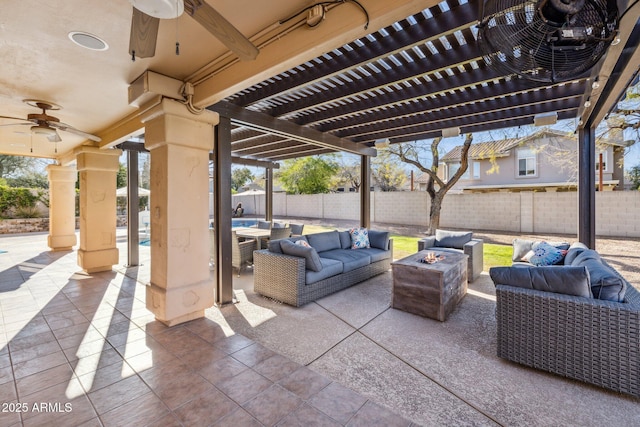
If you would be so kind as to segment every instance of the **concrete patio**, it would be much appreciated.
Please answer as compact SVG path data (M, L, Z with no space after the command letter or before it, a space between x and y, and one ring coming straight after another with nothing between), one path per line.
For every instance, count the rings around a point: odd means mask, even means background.
M166 329L145 309L145 283L149 278L148 248L141 247L142 267L126 268L126 230L117 230L121 264L112 272L89 275L79 272L75 252L49 252L45 233L0 237L0 248L9 251L0 255L0 307L2 311L0 366L1 425L132 425L365 425L457 425L526 425L627 426L640 424L639 400L509 363L495 357L495 302L493 286L486 272L470 285L468 294L444 324L391 309L391 272L298 309L253 294L251 268L233 283L238 304L206 310L206 318ZM626 244L628 269L637 272L637 254Z

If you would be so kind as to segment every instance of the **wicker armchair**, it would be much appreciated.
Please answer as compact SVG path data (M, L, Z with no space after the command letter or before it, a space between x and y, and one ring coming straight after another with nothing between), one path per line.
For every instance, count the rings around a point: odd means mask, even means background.
M291 231L291 235L294 236L299 236L303 234L304 224L292 224L294 223L290 224Z
M624 303L579 297L515 287L507 285L496 285L497 309L497 355L502 358L525 365L620 392L640 397L640 292L632 286L627 288Z
M280 239L287 238L291 236L291 231L290 227L286 227L282 228L271 228L270 232L270 236L261 240L261 245L260 243L261 248L266 248L270 240L275 240Z
M256 250L256 244L255 240L239 241L235 231L232 231L232 267L237 269L237 276L240 277L240 273L242 268L245 264L253 264L253 251Z

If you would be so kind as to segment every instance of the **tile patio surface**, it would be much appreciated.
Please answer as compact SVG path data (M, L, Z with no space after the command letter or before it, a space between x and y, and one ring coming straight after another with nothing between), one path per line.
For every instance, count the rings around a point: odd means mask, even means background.
M9 251L0 255L0 307L2 314L0 353L0 425L128 426L287 425L435 426L448 425L569 426L640 426L640 400L513 364L495 357L495 302L493 286L486 273L470 285L468 294L447 321L442 323L391 309L391 272L298 309L253 294L251 269L234 282L238 304L207 310L205 318L171 328L158 324L144 306L145 284L149 277L148 248L141 247L142 267L126 269L126 230L117 230L122 263L111 272L89 275L79 272L75 252L49 253L45 233L0 237L0 248Z

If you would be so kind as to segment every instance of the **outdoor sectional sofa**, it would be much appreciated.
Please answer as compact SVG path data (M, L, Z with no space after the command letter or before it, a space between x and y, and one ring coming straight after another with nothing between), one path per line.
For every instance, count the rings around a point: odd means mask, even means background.
M389 270L392 259L392 241L386 231L367 230L370 247L353 249L354 242L349 231L332 231L312 234L271 241L267 249L254 251L254 291L262 295L295 306L300 306L358 283ZM299 240L306 242L311 248L294 243Z
M495 267L490 269L490 275L496 286L497 355L502 358L525 365L620 392L640 397L640 292L630 284L596 252L579 243L569 246L566 255L556 266L533 266L520 260L522 241L514 243L514 265L510 267Z

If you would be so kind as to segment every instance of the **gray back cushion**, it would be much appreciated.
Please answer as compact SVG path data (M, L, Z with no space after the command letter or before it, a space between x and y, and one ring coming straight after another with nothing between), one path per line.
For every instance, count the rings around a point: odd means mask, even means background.
M588 249L586 245L580 242L574 242L570 247L564 259L564 265L571 265L575 258L584 251Z
M585 267L550 266L528 267L517 266L519 267L493 267L489 269L490 276L495 285L507 285L524 288L590 298L592 298L589 273Z
M589 272L591 280L591 289L594 298L617 302L623 302L627 286L626 280L614 269L604 262L595 250L587 249L575 257L571 265L576 266L586 267Z
M317 252L321 252L334 249L341 249L341 243L338 231L333 231L311 234L307 235L307 240L310 245L315 248Z
M346 231L338 231L341 244L341 248L344 249L349 249L351 246L351 239L350 234L348 230L344 230Z
M270 229L271 227L271 223L272 222L268 221L259 220L257 224L257 228L262 229Z
M383 231L369 230L369 236L370 246L374 248L382 249L383 250L387 250L390 236L388 231Z
M280 243L283 254L305 258L305 268L317 272L321 270L323 266L317 251L313 247L309 247L296 244L283 238Z
M463 249L464 245L469 242L472 238L472 232L459 232L444 230L436 229L436 238L435 247L446 247L459 249Z
M302 240L307 241L306 237L304 236L297 236L289 238L283 239L269 240L268 245L268 249L270 252L279 253L279 254L283 253L281 249L281 243L283 240L287 240L293 242L297 241L298 240Z

